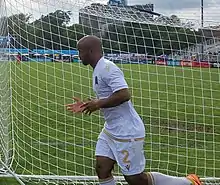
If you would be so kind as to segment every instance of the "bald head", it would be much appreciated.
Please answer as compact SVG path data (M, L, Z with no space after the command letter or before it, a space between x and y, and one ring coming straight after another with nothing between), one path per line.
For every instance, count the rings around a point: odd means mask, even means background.
M78 41L77 46L77 47L79 51L79 56L82 61L83 64L86 65L90 64L91 66L95 65L102 56L102 45L101 41L98 37L90 35L86 36L85 36Z
M102 47L101 40L97 37L96 36L88 35L89 36L85 36L78 41L78 46L81 45L79 46L84 46L88 48L92 48L101 49Z

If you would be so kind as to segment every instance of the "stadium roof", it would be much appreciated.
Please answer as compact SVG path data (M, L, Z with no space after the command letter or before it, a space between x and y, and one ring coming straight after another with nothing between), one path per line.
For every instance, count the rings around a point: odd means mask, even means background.
M126 21L145 22L147 21L148 23L153 17L153 4L151 4L143 5L144 8L141 9L140 7L136 6L116 6L106 5L98 3L94 3L89 6L83 7L85 8L80 9L80 14L85 14L92 15L97 17L101 17L105 19L120 20Z

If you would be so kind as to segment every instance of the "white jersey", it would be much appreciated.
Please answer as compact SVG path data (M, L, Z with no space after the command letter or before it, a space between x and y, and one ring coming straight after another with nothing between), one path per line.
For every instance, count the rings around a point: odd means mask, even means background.
M106 122L104 127L106 131L116 138L140 138L145 137L145 128L141 118L139 116L132 105L131 101L127 101L122 104L115 107L107 108L102 108L101 111L104 115L105 120ZM124 78L123 72L112 62L102 57L98 62L93 72L93 88L96 95L98 99L102 99L107 98L117 91L121 89L128 88L128 86Z

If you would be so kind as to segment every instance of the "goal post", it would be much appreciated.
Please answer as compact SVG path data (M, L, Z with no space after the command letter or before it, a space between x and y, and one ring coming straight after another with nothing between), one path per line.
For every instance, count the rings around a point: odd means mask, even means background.
M4 173L5 171L4 165L11 167L11 164L13 160L13 151L12 153L13 148L12 143L13 145L12 121L11 100L11 95L10 74L10 63L8 62L8 58L6 54L5 53L5 47L6 49L8 43L7 41L7 37L3 36L8 33L7 32L7 23L5 19L0 19L0 41L1 39L0 48L0 162L0 172ZM6 9L4 1L0 1L0 17L4 17L6 14Z
M66 109L65 105L72 102L72 97L76 96L85 99L95 96L92 89L92 69L80 62L76 45L78 40L83 36L92 34L98 36L102 40L104 56L118 65L123 71L130 88L133 105L145 123L146 129L145 153L146 157L146 172L155 171L174 176L185 176L190 173L197 173L205 184L214 185L220 185L220 97L219 92L220 66L219 59L220 47L219 31L216 23L203 23L207 27L201 28L198 20L190 20L182 19L175 15L165 16L153 11L153 4L128 6L123 0L118 5L118 1L102 2L67 0L2 0L0 8L0 150L1 159L0 168L0 183L2 178L16 178L20 183L69 184L98 184L94 168L95 164L95 159L94 155L97 138L104 124L103 117L99 111L89 116L69 113ZM114 170L114 176L119 184L126 184L117 165Z

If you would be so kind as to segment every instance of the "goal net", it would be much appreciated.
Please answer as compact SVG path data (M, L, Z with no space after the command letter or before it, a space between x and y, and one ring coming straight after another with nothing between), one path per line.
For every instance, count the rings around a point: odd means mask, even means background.
M123 70L132 95L132 101L137 111L145 123L147 136L145 141L146 171L155 171L174 176L185 176L190 173L197 173L206 184L220 184L220 84L219 56L220 47L219 30L215 22L205 23L202 29L199 20L191 20L181 19L175 15L169 16L164 16L154 12L152 4L147 5L125 6L118 1L103 2L78 0L1 0L0 13L0 124L0 182L6 178L16 177L26 184L39 183L51 184L96 184L97 180L94 168L95 164L94 152L97 138L104 124L103 117L98 111L90 116L82 114L72 114L66 110L65 104L72 103L73 96L85 99L95 96L92 89L92 68L81 65L76 48L77 41L82 37L90 34L98 36L102 42L105 57L114 62ZM121 184L125 183L117 165L113 171L117 181Z

